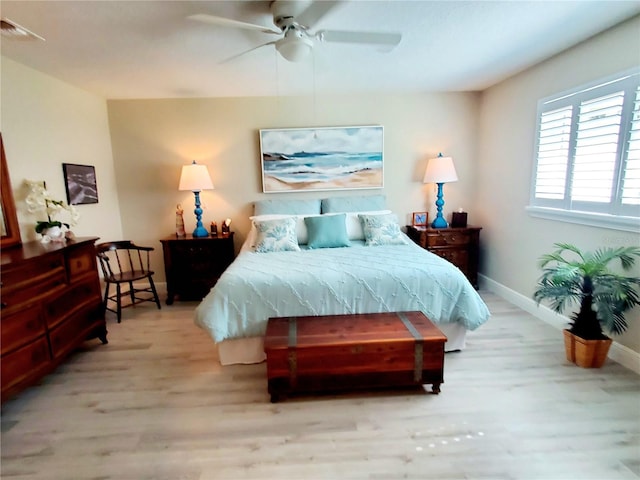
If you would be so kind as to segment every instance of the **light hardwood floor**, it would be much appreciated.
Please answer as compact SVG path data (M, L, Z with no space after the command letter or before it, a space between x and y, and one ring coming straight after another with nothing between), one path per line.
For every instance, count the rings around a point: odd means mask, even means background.
M409 390L293 398L275 405L268 402L265 365L219 367L212 340L192 323L193 303L176 303L159 311L151 304L126 310L121 325L108 316L109 345L92 341L39 384L2 405L1 478L6 479L201 479L610 479L640 479L640 376L610 361L600 370L581 369L565 362L561 333L490 293L481 292L494 315L487 324L469 335L467 350L445 356L445 379L440 396Z

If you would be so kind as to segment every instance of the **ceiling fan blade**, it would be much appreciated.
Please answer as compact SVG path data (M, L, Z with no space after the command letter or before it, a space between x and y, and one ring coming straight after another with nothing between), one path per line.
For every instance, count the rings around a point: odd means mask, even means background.
M297 22L309 28L311 28L323 17L331 10L345 1L343 0L316 0L311 5L298 15L296 17Z
M206 14L195 14L187 17L188 19L204 23L225 27L240 28L259 31L265 33L275 34L279 35L283 33L276 29L254 24L244 22L223 17L219 17Z
M368 44L394 47L401 41L402 35L395 33L365 32L327 30L323 30L316 33L316 36L320 41L327 42L350 43L355 44Z
M265 43L240 53L227 58L219 62L219 64L225 64L234 60L239 57L243 56L253 51L263 47L271 45L275 45L277 43L276 41L272 41L272 42Z

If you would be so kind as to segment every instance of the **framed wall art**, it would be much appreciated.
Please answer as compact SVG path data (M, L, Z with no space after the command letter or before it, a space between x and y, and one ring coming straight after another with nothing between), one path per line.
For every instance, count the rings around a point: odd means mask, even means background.
M412 225L415 226L426 226L428 221L428 212L413 212L412 221Z
M68 205L91 204L98 203L98 197L97 184L94 166L73 164L63 163L63 168Z
M383 187L383 126L357 126L353 127L332 127L277 129L260 129L260 139L263 193L308 191L313 190L371 189Z

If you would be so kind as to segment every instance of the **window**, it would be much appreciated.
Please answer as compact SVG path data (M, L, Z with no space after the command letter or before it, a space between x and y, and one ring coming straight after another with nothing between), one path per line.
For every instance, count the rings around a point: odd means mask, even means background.
M571 92L541 100L538 105L538 120L533 181L529 211L533 215L635 231L640 229L640 71L617 75L614 79L577 89Z

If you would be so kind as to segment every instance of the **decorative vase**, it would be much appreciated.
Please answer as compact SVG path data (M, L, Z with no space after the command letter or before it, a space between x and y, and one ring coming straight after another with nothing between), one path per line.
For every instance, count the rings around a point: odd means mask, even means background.
M58 242L65 242L66 238L65 237L65 232L59 226L56 226L43 230L42 234L41 243Z
M612 341L611 339L593 340L586 340L573 334L566 329L563 331L564 335L566 358L570 361L583 368L598 368L602 367L606 359Z

